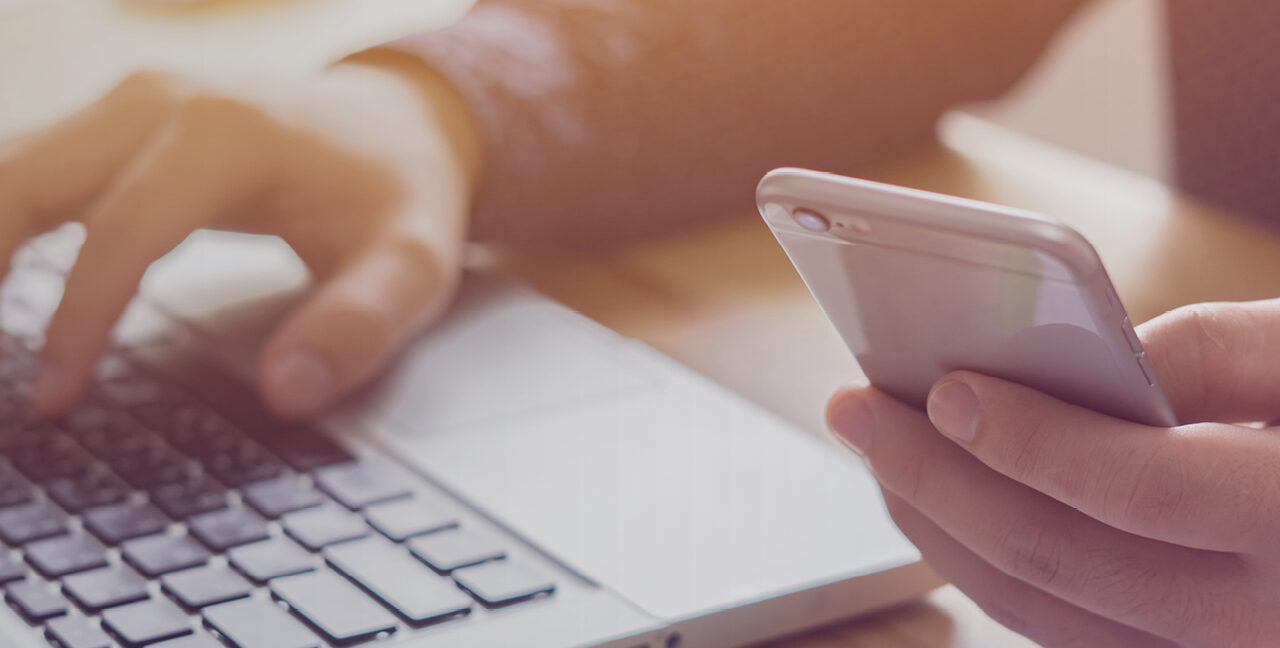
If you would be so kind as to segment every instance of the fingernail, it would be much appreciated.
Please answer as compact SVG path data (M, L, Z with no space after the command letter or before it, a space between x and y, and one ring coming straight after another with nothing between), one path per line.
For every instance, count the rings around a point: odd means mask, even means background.
M837 397L831 405L828 414L828 425L834 436L844 445L857 454L865 456L869 448L874 431L874 420L869 408L860 396L853 394L844 394Z
M316 353L308 351L294 351L285 355L268 370L264 385L273 406L281 415L292 416L311 414L329 405L336 392L336 379L330 365Z
M69 389L67 371L55 362L46 361L41 367L32 386L29 398L30 408L37 413L49 415L56 413L66 399L66 393Z
M927 412L930 419L938 430L959 443L967 444L972 442L976 433L979 411L979 403L973 390L961 381L949 381L934 389L927 403Z

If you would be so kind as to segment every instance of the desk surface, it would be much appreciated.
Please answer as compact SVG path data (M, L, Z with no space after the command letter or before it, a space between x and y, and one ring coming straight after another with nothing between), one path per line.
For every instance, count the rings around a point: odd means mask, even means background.
M836 386L860 380L856 366L765 227L752 215L694 233L601 253L551 259L533 257L509 259L510 266L545 292L625 335L641 339L814 433L821 434L823 405ZM946 148L941 147L874 174L874 179L1016 206L1050 214L1077 227L1096 245L1135 323L1179 305L1203 301L1260 299L1280 295L1280 231L1183 199L1153 181L973 123ZM800 648L1020 648L1034 645L994 624L958 590L946 586L920 603L778 643Z

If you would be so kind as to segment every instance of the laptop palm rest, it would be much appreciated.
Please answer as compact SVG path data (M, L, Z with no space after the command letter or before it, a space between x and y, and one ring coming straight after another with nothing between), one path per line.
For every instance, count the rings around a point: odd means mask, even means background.
M553 556L666 621L689 618L834 581L918 561L918 553L895 531L883 511L873 480L858 463L819 440L798 431L642 345L617 336L551 302L521 290L488 288L466 295L452 317L408 352L397 370L375 389L364 406L377 440Z

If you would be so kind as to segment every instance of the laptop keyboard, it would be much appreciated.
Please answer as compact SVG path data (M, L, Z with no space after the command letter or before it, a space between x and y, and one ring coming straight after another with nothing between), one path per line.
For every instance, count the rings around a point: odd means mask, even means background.
M303 648L357 644L448 624L475 622L476 611L503 608L554 594L556 584L546 572L508 554L504 538L462 520L441 492L357 457L307 425L273 422L249 403L253 395L207 366L143 349L116 353L102 364L90 398L60 421L36 420L27 413L22 401L37 370L37 357L19 338L0 334L0 580L8 606L60 648L160 647L165 648Z

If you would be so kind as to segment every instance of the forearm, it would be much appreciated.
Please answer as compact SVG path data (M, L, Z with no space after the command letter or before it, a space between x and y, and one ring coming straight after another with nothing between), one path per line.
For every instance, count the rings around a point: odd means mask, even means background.
M753 185L765 170L785 164L846 171L929 139L938 114L955 103L998 95L1020 76L1079 0L1044 1L1000 0L944 4L929 0L791 0L610 0L602 2L483 0L461 24L448 30L395 44L422 57L456 84L471 106L484 141L485 163L472 223L474 238L513 242L594 240L640 234L691 219L750 212Z

